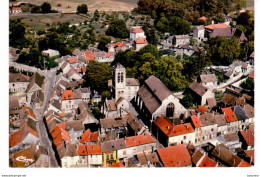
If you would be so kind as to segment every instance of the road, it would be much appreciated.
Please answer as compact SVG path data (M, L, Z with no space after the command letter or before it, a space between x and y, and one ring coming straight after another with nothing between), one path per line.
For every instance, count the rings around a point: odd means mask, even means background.
M44 117L44 113L47 108L49 102L50 96L52 90L52 86L54 85L56 78L56 73L55 71L51 72L52 71L46 71L44 75L46 79L46 83L44 89L45 96L44 98L44 102L42 108L34 111L35 114L38 120L37 127L41 145L45 147L48 152L50 159L50 167L59 167L57 161L55 157L55 154L52 148L52 143L48 137L47 130L44 123L43 119Z

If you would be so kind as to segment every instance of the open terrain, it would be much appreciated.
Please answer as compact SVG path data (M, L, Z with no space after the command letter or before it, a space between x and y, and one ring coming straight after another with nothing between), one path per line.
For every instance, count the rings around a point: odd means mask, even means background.
M64 12L75 12L78 5L83 4L83 3L88 5L89 12L90 11L94 11L97 9L100 11L125 11L132 10L135 6L136 8L138 0L54 0L56 1L50 0L17 0L17 2L10 4L18 4L22 2L25 2L33 4L40 5L44 2L49 2L52 6L53 9L58 9L63 11ZM58 4L61 4L61 7L58 7ZM67 7L70 6L70 8Z

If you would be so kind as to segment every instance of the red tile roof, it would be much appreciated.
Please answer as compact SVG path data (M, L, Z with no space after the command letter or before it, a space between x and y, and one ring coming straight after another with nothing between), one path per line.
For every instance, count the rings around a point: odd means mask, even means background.
M238 121L238 120L235 114L232 110L231 107L227 107L229 108L222 108L222 112L224 113L226 120L228 123L231 122Z
M181 144L176 146L172 146L165 148L159 149L157 150L160 157L165 167L181 167L189 165L191 165L191 157L187 149L185 144Z
M240 131L240 132L242 135L248 146L250 146L254 145L254 136L251 131L251 130L248 129L244 131Z
M122 167L126 167L120 162L113 164L107 167L109 168L113 167L117 168Z
M21 143L22 140L20 130L19 130L15 132L9 136L9 147L12 147L20 143Z
M98 140L99 132L94 132L92 133L90 129L86 130L81 136L81 138L80 143L84 143L89 141L92 142L97 142Z
M251 157L252 159L253 164L254 162L254 150L246 150L244 151L250 159Z
M140 33L145 32L140 28L132 28L131 31L131 33Z
M208 109L204 106L201 105L200 107L199 105L196 111L199 113L203 113L208 111Z
M254 79L254 70L247 76L250 78Z
M242 160L238 166L239 167L251 167L251 165L247 162L243 160Z
M64 141L68 143L70 143L70 138L68 133L65 129L61 128L63 127L63 124L59 124L57 125L51 130L51 134L53 138L53 141L55 145L58 148L61 144L62 146L63 141Z
M78 58L76 57L72 57L68 59L70 64L77 63L78 62Z
M78 150L78 155L87 155L87 146L85 145L79 145Z
M62 93L62 100L70 100L74 99L73 91L71 90L64 90Z
M78 155L98 155L102 153L101 150L101 146L99 145L79 145L78 151Z
M26 110L27 115L31 116L32 118L36 119L36 117L34 113L33 114L33 109L29 107L25 106L24 107L25 111Z
M207 156L204 156L204 157L198 167L216 167L217 163L215 162Z
M13 11L16 10L21 10L21 7L13 7L12 9Z
M153 143L157 141L151 136L151 135L147 133L148 134L143 135L145 134L136 136L128 137L126 139L126 147L130 147L137 146L145 144Z
M202 125L200 121L196 115L192 115L191 118L193 124L195 128L201 127Z
M136 39L135 42L137 44L144 44L148 43L146 39Z
M125 45L125 44L121 42L117 42L117 43L112 46L115 47L121 47Z
M206 29L214 30L216 28L229 28L230 26L223 23L221 24L216 24L205 26Z
M110 53L106 52L105 55L108 59L110 57Z
M203 16L199 18L199 20L204 21L207 19L205 16Z
M46 123L47 121L47 125L48 124L53 120L54 116L55 115L51 115L47 120Z
M86 145L87 147L88 155L97 155L101 154L101 146L97 145Z
M156 120L155 123L168 137L176 136L190 133L194 132L194 131L190 123L183 124L177 125L174 126L172 123L163 116L162 116Z
M29 166L30 165L35 162L34 156L32 152L31 148L26 148L28 149L25 149L14 154L14 157L17 167L26 167L26 163L27 161Z
M84 52L85 56L87 61L91 61L95 60L95 55L92 51L88 50Z

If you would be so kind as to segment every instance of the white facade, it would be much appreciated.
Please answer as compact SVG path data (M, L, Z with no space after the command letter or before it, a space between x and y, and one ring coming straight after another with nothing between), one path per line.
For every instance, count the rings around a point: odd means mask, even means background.
M59 51L51 49L46 50L42 51L42 55L49 57L58 56L60 54Z
M193 133L184 134L176 136L169 137L168 142L168 146L170 146L174 144L175 145L183 144L184 143L188 144L189 143L195 144L195 132L191 132Z
M200 40L204 40L205 32L205 30L204 26L195 26L193 29L193 37L199 39Z
M205 105L207 102L207 98L214 98L215 96L212 90L207 90L207 91L201 98L201 105Z
M63 112L68 113L66 112L71 112L71 110L73 110L77 108L75 102L75 100L63 100L62 103L61 108Z
M143 30L142 30L140 26L135 26L137 27L132 27L130 31L130 40L141 39L146 38L146 36ZM137 30L139 31L136 31Z
M135 44L135 50L138 51L142 48L146 46L148 43L143 43L141 44Z
M188 113L186 108L179 102L179 99L172 95L168 96L165 100L164 99L160 107L154 112L152 116L153 120L157 118L158 116L160 117L162 115L166 116L166 110L167 106L171 103L173 103L175 107L174 109L174 113L173 117L180 117L181 113L182 114L186 117L187 117Z
M130 147L123 149L121 149L117 150L117 155L118 159L129 158L139 153L144 153L142 152L146 153L151 152L156 149L156 142L153 142L155 143L151 143L137 146Z
M29 82L15 82L13 83L9 83L9 90L12 92L25 92L29 84Z

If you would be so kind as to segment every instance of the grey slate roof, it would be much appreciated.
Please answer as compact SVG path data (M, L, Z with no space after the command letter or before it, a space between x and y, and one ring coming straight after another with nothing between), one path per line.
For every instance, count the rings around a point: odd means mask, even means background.
M216 82L217 80L216 76L214 75L216 74L203 74L205 75L200 75L200 79L203 83L212 82Z
M30 78L30 77L20 73L10 73L9 76L9 83L22 82L29 82Z
M200 96L202 96L209 90L201 84L197 82L193 82L189 87L190 89Z
M235 106L237 107L234 107L234 112L238 120L242 120L249 119L249 118L246 114L243 108L239 106Z
M101 127L104 127L106 129L110 129L120 127L125 127L127 124L127 117L124 117L120 118L112 118L100 119L100 123Z
M126 78L126 86L139 86L140 84L138 80L134 78Z
M154 76L150 76L141 87L137 93L141 98L149 112L152 114L161 106L162 101L172 94L170 90L157 78Z
M126 148L125 140L122 138L120 139L108 141L104 141L106 142L101 143L101 146L102 152L107 152L117 150Z
M212 124L217 124L217 122L214 115L211 113L205 113L207 114L200 115L200 117L199 118L203 126L214 125Z

